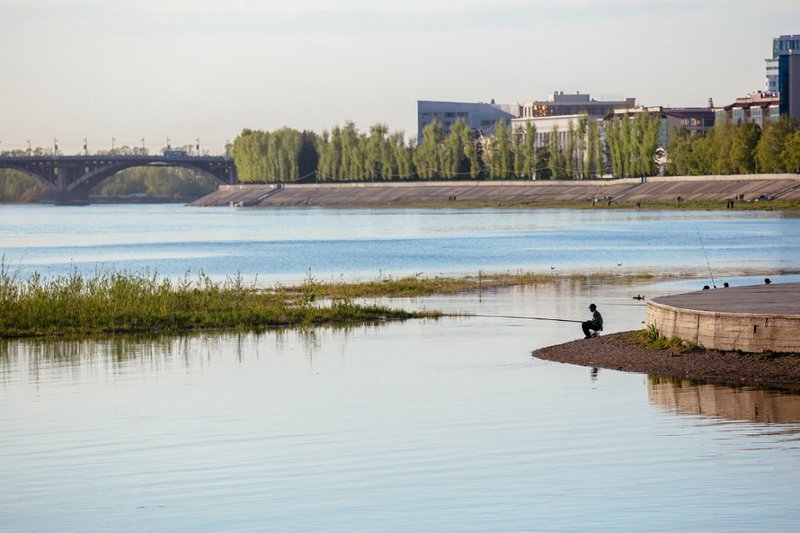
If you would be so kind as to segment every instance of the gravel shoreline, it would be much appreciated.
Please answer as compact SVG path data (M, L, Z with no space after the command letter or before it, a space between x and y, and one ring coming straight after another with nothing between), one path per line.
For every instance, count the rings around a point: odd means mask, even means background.
M622 332L589 339L582 339L535 350L531 355L541 359L586 366L680 378L734 386L745 386L780 389L800 393L800 354L756 354L710 350L682 353L671 349L655 350L644 348L631 332Z

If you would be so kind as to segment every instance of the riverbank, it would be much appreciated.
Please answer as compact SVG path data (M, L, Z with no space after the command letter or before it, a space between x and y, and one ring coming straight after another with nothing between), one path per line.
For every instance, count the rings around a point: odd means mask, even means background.
M582 339L535 350L532 355L537 358L571 364L701 381L725 385L773 388L796 392L800 392L800 354L758 354L709 350L668 344L659 349L647 348L643 332L622 332L589 339Z
M193 206L280 207L443 207L588 208L693 209L800 209L800 175L794 174L681 177L652 177L644 179L587 180L479 181L404 182L382 183L246 184L220 186L219 190L189 204Z

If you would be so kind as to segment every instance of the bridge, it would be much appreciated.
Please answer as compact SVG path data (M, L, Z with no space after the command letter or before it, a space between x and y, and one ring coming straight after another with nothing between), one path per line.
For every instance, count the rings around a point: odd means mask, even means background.
M33 177L54 189L54 203L58 205L81 205L89 203L89 191L104 180L117 173L128 168L144 166L151 167L180 167L194 170L210 176L223 184L238 184L237 172L232 158L223 156L194 156L182 154L176 155L167 155L158 156L136 155L90 155L68 156L51 155L45 156L0 156L0 168L12 169Z

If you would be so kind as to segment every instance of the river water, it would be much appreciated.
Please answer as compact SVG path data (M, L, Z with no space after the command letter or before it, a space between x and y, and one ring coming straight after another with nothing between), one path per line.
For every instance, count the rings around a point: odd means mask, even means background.
M579 337L578 324L483 317L388 322L357 327L64 341L18 340L0 342L0 531L197 530L495 531L536 530L795 530L800 513L800 395L724 387L541 361L530 356L533 349ZM49 274L111 268L155 271L175 278L201 270L219 278L238 272L262 285L307 277L363 279L420 272L426 275L504 270L705 273L735 284L754 283L767 274L778 282L797 278L780 272L800 265L800 221L781 213L445 210L272 210L196 209L173 206L1 206L0 249L6 266L24 275L36 270ZM391 300L390 305L484 314L586 318L588 301L596 302L606 318L606 333L641 328L645 306L631 297L695 289L711 280L703 278L603 283L574 279L550 285L457 296Z

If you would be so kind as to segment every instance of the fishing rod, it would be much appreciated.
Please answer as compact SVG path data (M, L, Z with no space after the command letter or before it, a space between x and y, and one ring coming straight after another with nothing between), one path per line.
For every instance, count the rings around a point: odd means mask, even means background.
M696 225L696 229L698 236L705 258L711 279L713 288L716 288L715 282L713 274L705 247L699 230Z
M506 315L471 314L466 314L464 315L449 315L453 316L476 317L493 318L522 319L529 320L555 321L562 322L577 323L581 323L584 321L555 318L545 317L524 316Z

